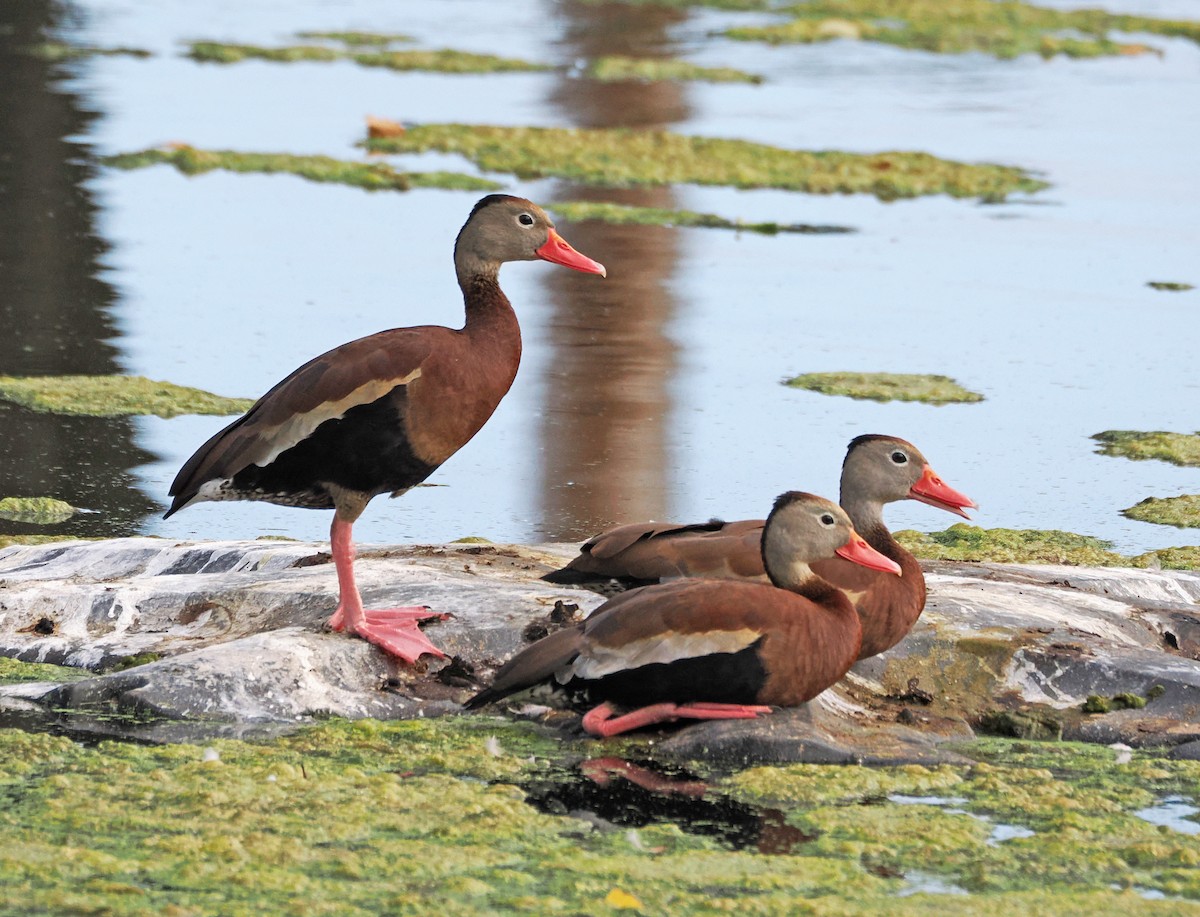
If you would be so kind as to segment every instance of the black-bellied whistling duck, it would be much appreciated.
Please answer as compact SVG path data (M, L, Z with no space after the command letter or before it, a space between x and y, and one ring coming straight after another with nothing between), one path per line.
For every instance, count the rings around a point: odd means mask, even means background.
M455 241L454 264L465 302L466 320L463 329L423 326L388 330L347 343L304 364L264 395L244 415L209 440L182 467L169 490L174 500L164 518L195 502L210 500L258 500L298 507L335 510L330 536L340 595L330 626L355 634L410 663L423 653L444 656L418 629L418 621L432 617L425 607L365 611L354 579L352 525L373 497L389 492L395 497L424 480L476 433L490 417L516 377L522 346L517 318L497 279L503 262L541 259L604 277L604 267L567 245L543 210L526 199L491 194L477 203Z
M899 579L833 558L812 565L821 577L850 593L864 624L860 660L881 653L898 643L913 628L923 609L926 596L924 577L916 559L893 539L881 516L884 504L910 498L967 517L964 509L976 507L973 501L944 483L915 446L899 437L863 434L850 442L841 474L841 503L854 525L871 546L900 565L904 574ZM645 523L620 526L592 538L582 546L580 555L560 570L546 575L545 580L566 585L613 580L632 586L682 577L697 577L766 580L760 547L764 520L745 520L681 526Z
M558 631L522 651L499 670L492 685L466 702L471 709L540 684L561 685L575 700L600 705L584 715L584 728L595 735L609 735L680 718L709 719L750 718L769 711L769 705L794 706L803 703L839 680L856 660L861 638L861 621L847 596L817 576L810 565L834 554L874 569L900 574L900 566L869 546L855 531L845 511L829 501L806 493L790 492L779 497L765 523L760 547L770 583L708 579L683 579L624 592L604 604L578 626ZM615 718L613 703L638 708Z

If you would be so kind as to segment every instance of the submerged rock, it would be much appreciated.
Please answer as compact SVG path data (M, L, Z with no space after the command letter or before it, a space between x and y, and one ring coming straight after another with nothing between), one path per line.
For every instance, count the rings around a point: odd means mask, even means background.
M455 659L403 667L367 643L323 629L336 603L336 577L323 545L278 541L192 543L133 537L119 540L13 546L0 550L0 655L33 664L66 666L84 677L73 681L32 681L17 674L0 686L0 725L156 741L277 734L327 716L411 718L451 714L500 663L537 636L597 607L604 600L591 592L549 585L537 578L574 554L574 547L461 544L363 549L357 569L367 606L426 604L453 617L427 626L431 638ZM805 707L756 720L685 725L656 744L661 755L737 762L850 761L869 763L939 763L957 760L943 745L978 732L1147 746L1200 742L1200 572L1143 569L928 562L929 602L913 634L886 654L861 662L841 684ZM554 712L547 720L576 734L578 717ZM1091 696L1109 699L1108 713L1099 710Z

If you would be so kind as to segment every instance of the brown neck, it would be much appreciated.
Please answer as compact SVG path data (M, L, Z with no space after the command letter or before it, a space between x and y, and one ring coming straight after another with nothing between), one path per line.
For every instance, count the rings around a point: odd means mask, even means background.
M483 377L491 381L483 384L482 389L492 393L498 403L516 377L517 367L521 365L521 325L517 323L517 316L494 274L490 276L479 274L462 283L463 304L467 313L467 321L461 331L468 341L470 365L462 369L477 378Z

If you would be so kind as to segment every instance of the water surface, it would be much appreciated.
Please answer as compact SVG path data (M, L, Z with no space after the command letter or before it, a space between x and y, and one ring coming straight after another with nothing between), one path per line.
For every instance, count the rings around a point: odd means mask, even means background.
M1147 280L1199 281L1200 48L1181 40L1154 39L1165 55L1083 61L944 56L851 42L771 48L710 37L734 15L567 2L283 3L84 2L65 7L32 1L0 7L0 103L8 129L0 132L0 283L7 334L0 338L0 373L133 372L237 396L256 396L309 357L356 336L399 325L462 322L450 244L477 195L467 192L369 193L282 176L180 175L165 167L123 174L95 166L96 157L176 140L202 147L355 156L367 113L406 120L572 126L644 126L814 149L921 149L949 158L1017 164L1043 173L1053 187L1029 199L991 206L939 198L885 204L868 197L694 188L607 190L492 176L541 203L581 198L710 211L734 218L855 225L856 235L759 237L712 230L561 224L569 241L610 267L607 281L542 264L507 265L501 278L522 319L527 352L516 385L486 428L430 480L397 503L377 499L356 530L361 541L442 541L468 535L519 541L578 539L621 520L762 516L777 493L792 487L833 494L846 441L863 432L895 433L916 442L948 481L978 500L980 525L1067 529L1111 539L1124 552L1197 542L1195 533L1125 520L1118 511L1146 497L1198 491L1200 471L1096 456L1089 435L1109 428L1196 430L1200 388L1195 359L1200 293L1157 293ZM0 494L50 494L99 511L51 531L209 538L279 534L323 538L329 514L247 504L203 505L161 522L169 480L191 451L228 420L204 417L67 422L0 407ZM178 55L191 38L284 44L299 30L344 28L411 33L423 47L452 47L560 63L558 73L473 76L392 73L343 63L199 65ZM983 404L942 407L858 402L785 389L778 380L803 371L846 370L945 373L987 397ZM763 73L763 85L597 84L574 76L566 66L604 53L666 54ZM15 50L45 34L85 44L142 46L156 55L50 64ZM944 528L952 518L916 504L889 509L892 527ZM1192 16L1188 3L1126 1L1114 10ZM398 164L475 171L456 157L408 157Z

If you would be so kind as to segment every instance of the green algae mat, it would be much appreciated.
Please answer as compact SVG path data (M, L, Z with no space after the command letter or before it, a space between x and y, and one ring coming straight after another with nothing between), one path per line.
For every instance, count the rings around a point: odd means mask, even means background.
M105 417L147 414L167 418L185 414L204 414L227 415L245 412L253 404L253 400L222 397L199 389L133 376L97 375L93 376L50 376L22 377L0 376L0 401L7 401L37 412Z
M1170 799L1200 797L1200 765L1139 751L1124 758L1104 747L984 739L955 748L975 764L870 769L850 766L759 767L724 776L697 770L709 796L768 814L772 832L792 838L785 847L727 843L670 820L629 828L539 812L520 786L566 774L582 756L633 750L631 744L552 740L532 725L473 717L411 722L331 721L273 742L152 747L104 742L89 748L60 737L0 729L0 914L240 915L611 914L622 910L643 914L864 915L994 915L1179 914L1200 897L1200 839L1185 818L1173 828L1155 826L1146 814ZM956 897L920 892L931 878Z
M1137 504L1122 511L1122 515L1140 521L1183 528L1200 528L1200 494L1184 494L1179 496L1162 498L1148 497Z
M37 524L50 525L64 522L80 511L66 502L55 498L45 497L0 497L0 519Z
M281 62L350 60L362 66L384 68L399 71L424 71L444 73L462 73L533 72L552 69L549 65L486 54L478 54L449 49L427 50L388 50L381 47L366 48L365 44L385 44L389 42L349 43L351 51L311 45L270 48L243 44L227 44L205 41L191 43L187 56L199 62L229 64L251 59Z
M1143 33L1200 42L1200 22L1118 14L1096 9L1058 10L1010 0L956 0L952 3L941 0L810 0L804 3L780 6L765 0L729 4L724 0L691 2L666 0L669 5L704 5L778 13L784 20L773 24L733 27L722 33L729 38L773 43L810 43L844 39L870 41L941 54L979 52L1006 60L1030 53L1048 58L1060 55L1077 58L1137 55L1156 51L1144 44L1116 41L1109 33Z
M185 175L198 175L218 170L238 173L291 174L313 182L340 184L372 191L381 190L407 191L413 188L439 188L453 190L494 191L501 187L498 183L469 175L439 171L422 173L402 172L383 162L362 162L342 160L327 156L274 153L241 152L225 150L203 150L188 146L145 150L102 157L101 164L124 170L138 169L160 164L170 164Z
M826 394L880 402L901 401L940 405L959 403L976 403L984 400L982 395L966 389L945 375L850 372L819 372L799 375L782 381L785 386Z
M513 174L523 179L554 177L590 185L614 187L660 186L678 183L743 188L769 188L818 194L867 193L888 201L937 194L999 202L1016 192L1033 193L1048 186L1020 168L1005 165L961 163L918 152L885 152L866 155L836 151L800 151L734 139L699 137L654 130L545 128L452 124L410 125L401 136L365 140L368 150L384 153L459 153L483 170Z
M1063 564L1081 566L1116 566L1191 570L1200 569L1200 546L1169 547L1131 556L1114 552L1112 543L1095 537L1057 530L1041 530L987 529L965 523L958 523L943 531L928 533L906 529L894 533L898 541L919 559L973 562L1047 564Z
M739 140L687 136L661 131L511 127L447 124L407 126L399 136L367 138L364 146L376 153L458 153L485 171L511 174L523 180L554 177L601 187L663 186L677 183L745 188L771 188L817 194L866 193L888 201L937 194L999 202L1014 193L1033 193L1048 186L1020 168L1000 165L960 163L917 152L858 153L792 150ZM113 168L134 169L167 163L192 176L218 169L246 173L292 173L312 181L337 183L375 190L406 190L413 186L461 190L497 190L497 183L473 176L444 172L400 172L383 162L356 162L320 156L199 149L184 145L105 156L100 162ZM690 219L685 211L660 211L658 222L692 220L691 225L736 225L718 218ZM604 210L594 207L590 218L606 219ZM637 219L649 223L652 209L648 207ZM773 233L784 228L770 223Z
M1200 433L1186 434L1163 431L1149 431L1111 430L1096 434L1091 437L1100 443L1099 454L1129 458L1135 460L1159 460L1182 466L1200 466Z

